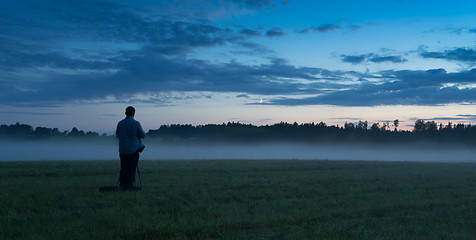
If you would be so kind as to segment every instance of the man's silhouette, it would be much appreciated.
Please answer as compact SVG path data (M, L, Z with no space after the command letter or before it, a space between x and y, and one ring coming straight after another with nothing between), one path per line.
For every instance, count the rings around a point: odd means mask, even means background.
M126 117L117 124L116 135L119 140L119 149L121 164L119 183L120 182L119 186L125 189L132 189L135 177L135 171L139 158L139 153L143 150L145 146L141 142L141 138L145 138L145 134L142 128L140 123L134 119L135 112L135 108L131 106L128 106L125 111Z

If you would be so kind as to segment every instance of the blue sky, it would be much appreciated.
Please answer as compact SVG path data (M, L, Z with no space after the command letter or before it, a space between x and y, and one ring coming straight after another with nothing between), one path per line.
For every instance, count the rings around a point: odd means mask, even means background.
M23 123L69 130L73 127L101 132L112 132L127 106L132 105L137 108L136 118L142 122L145 129L155 129L164 124L184 123L191 124L221 123L231 121L264 125L282 121L303 123L323 121L331 125L362 120L377 122L400 120L402 127L411 126L416 119L434 120L443 123L451 122L476 123L476 79L476 3L472 1L429 1L407 0L343 1L244 0L172 1L33 1L19 0L5 3L0 8L0 89L1 124Z

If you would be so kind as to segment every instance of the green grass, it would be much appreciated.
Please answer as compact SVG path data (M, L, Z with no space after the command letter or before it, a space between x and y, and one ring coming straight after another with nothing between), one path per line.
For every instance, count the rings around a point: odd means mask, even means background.
M0 162L0 239L474 239L476 235L476 164L466 163L419 163L397 162L329 161L264 161L226 160L222 161L140 161L140 167L144 189L140 192L122 192L102 193L97 190L101 186L115 184L119 168L119 161Z

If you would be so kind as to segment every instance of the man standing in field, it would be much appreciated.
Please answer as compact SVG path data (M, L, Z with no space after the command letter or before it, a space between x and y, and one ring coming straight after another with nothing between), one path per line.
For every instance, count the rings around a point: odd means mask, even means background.
M135 108L131 106L126 108L125 113L126 117L117 124L116 132L116 136L119 140L119 149L121 164L120 175L119 180L120 184L118 185L124 189L132 189L135 178L135 171L139 158L139 154L145 147L141 142L141 138L145 138L145 134L142 128L140 123L134 119L135 113Z

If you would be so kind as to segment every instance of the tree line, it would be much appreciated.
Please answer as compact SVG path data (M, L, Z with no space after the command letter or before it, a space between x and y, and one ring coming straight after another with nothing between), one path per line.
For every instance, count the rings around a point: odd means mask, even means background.
M317 123L302 123L304 124L282 122L271 125L258 126L236 122L231 122L220 124L210 124L194 126L190 124L179 124L163 125L156 129L150 129L146 134L147 138L160 140L166 142L193 141L191 142L210 141L252 142L273 141L314 142L355 142L360 141L375 142L403 142L428 140L452 143L476 144L476 125L454 124L450 122L445 125L439 124L434 121L426 121L421 119L416 121L412 130L399 130L399 121L370 124L366 121L360 121L356 123L346 122L343 126L329 125L323 122ZM75 127L70 131L59 132L58 128L35 127L25 124L16 123L16 124L0 126L0 137L15 138L43 139L52 138L110 138L115 137L104 134L99 134L95 132L79 130Z
M3 138L31 139L38 139L61 138L90 138L109 137L105 134L100 135L99 133L90 131L86 132L82 130L79 130L74 126L71 131L61 131L57 128L38 127L34 128L27 124L23 124L17 123L10 125L0 125L0 137Z
M360 121L356 123L347 122L342 126L328 125L323 122L317 123L302 123L304 124L282 122L271 125L257 126L250 124L245 124L232 122L220 124L210 124L197 126L172 124L173 125L163 125L159 128L155 130L149 130L147 136L153 138L159 138L167 141L194 140L234 141L239 142L280 141L305 142L326 142L330 143L337 142L389 142L434 141L457 143L476 144L476 125L467 124L469 125L448 123L448 125L438 124L434 121L417 120L412 130L399 130L399 120L392 121L394 122L374 123L371 125L366 121Z

